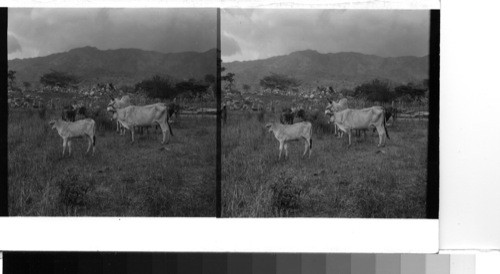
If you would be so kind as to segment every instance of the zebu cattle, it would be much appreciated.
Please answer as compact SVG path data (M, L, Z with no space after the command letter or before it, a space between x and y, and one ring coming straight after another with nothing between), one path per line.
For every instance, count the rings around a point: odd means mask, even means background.
M69 155L71 155L71 144L73 138L82 137L88 137L89 145L86 154L89 152L91 147L93 148L92 154L96 153L95 152L95 121L91 119L84 119L73 122L69 122L61 120L51 120L49 123L52 129L56 129L63 140L63 157L67 146L69 149Z
M128 95L126 95L119 99L117 98L112 98L110 95L111 99L111 100L109 104L108 103L108 107L111 107L115 109L119 109L124 108L131 105L130 98ZM116 123L117 127L116 131L120 133L120 135L124 135L125 133L125 131L120 124L117 119Z
M312 147L312 124L309 122L301 122L290 125L286 125L279 123L267 123L266 126L267 129L274 134L275 138L279 141L279 158L280 160L283 148L285 149L285 157L288 157L288 142L293 141L305 140L305 150L302 156L304 157L309 150L309 156L310 158Z
M70 106L65 106L62 111L61 115L61 119L65 121L69 121L74 122L75 120L77 111L74 109L72 105L68 105Z
M173 135L172 130L169 123L168 119L167 106L161 102L156 104L149 105L143 106L135 106L131 105L124 108L117 109L110 105L107 109L108 111L113 113L113 117L125 128L131 131L132 142L134 142L134 138L135 126L149 126L155 123L159 124L162 130L163 136L162 144L165 143L167 129L172 137Z
M385 136L390 139L388 132L386 128L385 117L385 113L384 108L377 106L363 109L347 109L337 112L333 112L333 113L329 121L334 123L338 126L340 130L347 133L349 137L349 146L351 146L351 140L352 130L359 129L367 129L372 126L374 126L378 132L379 136L379 142L378 147L385 145Z
M346 98L343 98L336 102L332 100L328 100L328 104L325 111L325 115L332 115L332 113L338 112L344 110L348 108L348 102ZM337 135L338 133L338 129L337 125L334 125L334 134ZM341 137L342 133L338 136Z
M295 115L292 110L291 108L284 108L282 111L280 118L280 122L283 124L293 124L294 117Z

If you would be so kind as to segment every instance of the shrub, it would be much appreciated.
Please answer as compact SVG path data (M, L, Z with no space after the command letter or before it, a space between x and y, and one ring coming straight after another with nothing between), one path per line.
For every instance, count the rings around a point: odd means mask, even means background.
M263 109L260 111L259 112L257 116L257 120L262 123L263 121L264 123L265 117L265 109Z
M301 199L300 198L302 190L292 183L292 178L288 177L289 178L281 178L271 186L272 194L272 206L274 214L278 216L287 216L295 211L300 208Z

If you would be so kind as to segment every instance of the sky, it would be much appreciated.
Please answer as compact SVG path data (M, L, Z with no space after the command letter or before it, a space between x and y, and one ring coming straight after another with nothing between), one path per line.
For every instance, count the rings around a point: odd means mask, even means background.
M428 54L429 43L430 13L425 10L312 10L259 9L222 9L221 14L221 55L224 62L264 59L275 56L285 55L295 51L310 49L321 53L354 52L377 55L382 57L415 56L421 57Z
M87 46L92 46L102 50L124 48L132 48L169 53L189 51L203 52L217 47L217 17L216 9L167 9L163 8L149 9L132 8L124 9L70 8L38 8L34 9L20 8L9 8L8 15L8 59L38 57L66 51L75 48Z

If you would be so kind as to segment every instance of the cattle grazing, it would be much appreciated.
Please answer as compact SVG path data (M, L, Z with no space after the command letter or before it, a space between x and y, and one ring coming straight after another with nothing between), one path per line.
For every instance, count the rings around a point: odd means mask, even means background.
M91 147L93 148L92 154L96 153L95 152L95 145L96 141L95 132L95 121L91 119L84 119L73 122L69 122L65 121L58 119L60 120L51 120L49 123L52 129L56 129L63 140L63 157L67 146L69 149L69 155L71 155L72 148L72 139L80 137L88 137L89 145L86 154L89 152Z
M221 110L221 118L223 125L226 125L227 121L227 106L225 105L224 104Z
M108 107L111 107L115 109L119 109L124 108L130 105L131 105L130 98L128 95L126 95L119 99L118 98L114 98L110 96L111 100L109 104L108 103ZM125 133L125 130L117 120L116 123L117 127L116 131L122 135L126 134Z
M107 110L113 113L113 118L117 120L122 126L131 132L132 142L134 142L134 136L135 126L149 126L155 124L159 124L161 128L163 135L162 144L166 143L165 142L167 129L172 137L173 133L168 120L167 106L162 103L157 103L152 105L140 106L135 106L131 105L124 108L115 109L112 105L108 106Z
M285 149L285 157L288 157L288 143L292 141L298 141L303 139L305 142L305 150L302 156L303 158L309 150L309 158L312 150L312 124L309 122L301 122L290 125L286 125L279 123L267 123L266 126L267 129L274 134L275 138L279 141L279 158L280 160L283 148Z
M62 111L61 118L61 119L65 121L69 121L74 122L76 117L76 113L77 113L75 109L71 105L69 106L65 106Z
M340 130L347 133L349 137L349 147L351 144L351 140L352 130L361 129L367 129L372 126L374 126L378 132L379 136L379 142L378 147L385 145L385 136L390 139L388 132L386 128L385 117L385 113L384 108L377 106L363 109L346 109L342 111L333 113L330 119L330 123L334 123L338 126Z
M346 98L343 98L336 102L332 100L328 100L328 103L325 111L325 115L331 115L336 112L338 112L344 110L348 108L348 102ZM334 125L334 134L337 135L338 135L339 131L337 125ZM342 137L342 132L340 132L339 137Z
M291 108L284 108L282 111L280 118L280 122L283 124L293 124L294 117L295 115Z

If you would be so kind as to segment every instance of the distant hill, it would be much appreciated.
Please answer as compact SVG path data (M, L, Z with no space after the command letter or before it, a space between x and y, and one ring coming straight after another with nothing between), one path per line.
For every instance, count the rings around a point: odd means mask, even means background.
M26 81L33 83L38 82L42 75L53 70L68 72L77 75L83 83L112 82L116 84L132 84L155 75L168 75L182 80L192 78L203 79L206 74L216 75L216 48L202 53L194 52L170 53L163 53L133 49L100 50L94 47L75 48L67 52L57 53L43 57L8 60L8 69L16 71L16 82L21 83Z
M320 85L329 86L336 88L351 88L375 78L387 80L398 84L412 82L419 82L428 78L428 56L420 57L409 56L405 57L390 57L386 58L378 56L349 52L323 54L312 50L294 52L288 55L274 57L262 60L222 63L227 72L235 73L235 83L238 88L245 84L258 87L260 79L271 73L278 73L293 76L302 81L303 85L313 87Z

